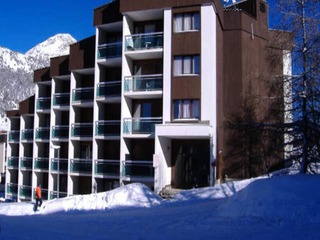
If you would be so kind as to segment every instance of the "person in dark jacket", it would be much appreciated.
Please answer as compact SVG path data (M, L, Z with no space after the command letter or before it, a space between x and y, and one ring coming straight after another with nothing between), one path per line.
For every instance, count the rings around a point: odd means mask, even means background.
M36 200L35 207L35 211L37 211L38 206L41 207L42 203L41 184L39 184L36 188Z

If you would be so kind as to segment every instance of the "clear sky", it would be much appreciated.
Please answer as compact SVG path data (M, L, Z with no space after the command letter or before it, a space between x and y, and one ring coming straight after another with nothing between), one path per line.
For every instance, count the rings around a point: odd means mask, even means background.
M80 40L86 38L95 34L95 29L93 25L93 13L94 9L109 2L111 0L55 0L51 1L41 0L1 0L0 11L0 46L5 47L18 52L24 53L33 47L37 44L58 33L70 33L76 40Z

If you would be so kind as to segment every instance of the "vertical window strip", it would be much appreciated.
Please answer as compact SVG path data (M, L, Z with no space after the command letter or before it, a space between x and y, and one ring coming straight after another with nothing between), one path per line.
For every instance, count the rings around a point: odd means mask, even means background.
M189 13L175 14L174 19L174 32L179 32L195 30L200 30L200 13L196 12L194 13Z
M200 100L174 100L174 119L200 119Z

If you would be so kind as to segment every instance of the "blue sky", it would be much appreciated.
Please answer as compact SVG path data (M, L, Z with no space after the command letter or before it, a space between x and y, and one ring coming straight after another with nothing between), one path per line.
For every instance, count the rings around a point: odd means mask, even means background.
M2 0L0 10L0 46L8 48L12 50L24 53L33 47L37 44L58 33L70 33L76 40L80 40L95 34L95 30L93 24L93 10L98 7L106 4L110 0L56 0L52 1L36 0L32 0L28 1L24 0Z

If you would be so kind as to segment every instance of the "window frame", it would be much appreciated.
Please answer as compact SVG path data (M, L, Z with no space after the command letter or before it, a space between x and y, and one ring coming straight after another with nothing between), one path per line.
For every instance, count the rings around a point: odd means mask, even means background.
M178 13L174 14L173 21L173 31L174 33L193 32L200 31L201 27L201 19L200 12L196 11L194 12L190 12ZM190 29L186 29L186 25L187 21L186 20L189 15L191 19L190 25ZM177 25L177 19L180 19L181 21L181 26Z
M198 99L177 99L173 100L173 121L200 121L201 115L201 107L200 100ZM189 111L189 116L185 116L188 114L184 111Z
M173 76L199 76L200 74L201 65L200 60L200 55L178 55L173 57ZM188 65L188 60L190 60L190 66L186 66L187 63ZM187 69L191 71L186 72Z

